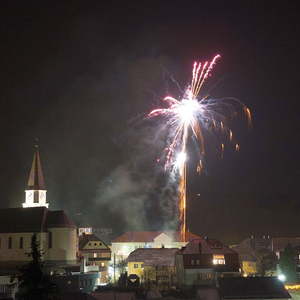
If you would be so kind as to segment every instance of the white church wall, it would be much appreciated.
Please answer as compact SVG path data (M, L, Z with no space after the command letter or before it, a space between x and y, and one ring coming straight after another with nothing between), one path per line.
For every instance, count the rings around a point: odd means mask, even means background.
M31 240L34 233L0 233L0 261L22 261L26 262L32 260L29 254L31 251ZM41 249L43 253L46 249L45 241L47 240L47 233L37 233L37 240L40 245L40 249ZM9 238L11 238L11 245L9 245ZM21 246L21 237L23 241Z
M45 259L51 261L72 261L72 262L76 261L76 255L78 250L77 248L78 244L77 239L77 233L75 228L63 228L52 228L48 230L52 233L52 247L48 249Z

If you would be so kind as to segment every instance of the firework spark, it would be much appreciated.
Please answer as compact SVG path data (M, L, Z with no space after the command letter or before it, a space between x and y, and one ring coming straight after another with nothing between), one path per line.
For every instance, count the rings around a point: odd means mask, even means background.
M196 169L199 174L203 168L203 157L205 153L204 135L204 131L215 131L221 134L227 138L229 142L233 142L233 132L226 124L227 118L231 119L236 113L235 107L237 103L244 112L250 126L251 123L251 114L250 109L238 101L233 99L210 99L208 94L203 97L199 97L203 85L212 72L213 68L217 61L222 56L216 55L211 62L206 61L205 63L195 62L193 66L191 83L186 89L183 95L179 100L169 96L165 97L166 108L160 108L152 110L148 115L150 117L160 116L165 118L171 141L166 149L165 170L169 169L172 172L177 171L179 175L179 184L178 188L179 194L179 207L180 227L181 237L184 242L186 239L186 165L188 157L187 152L187 143L189 137L197 140L199 159ZM221 142L220 148L222 159L225 146L224 142ZM241 150L239 144L235 143L235 151Z

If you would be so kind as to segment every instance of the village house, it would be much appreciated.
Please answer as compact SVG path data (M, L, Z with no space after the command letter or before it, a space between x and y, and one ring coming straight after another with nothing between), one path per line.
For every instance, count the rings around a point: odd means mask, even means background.
M239 263L238 255L236 252L224 245L219 241L212 239L205 238L203 239L197 239L193 240L176 253L176 266L177 278L179 286L185 286L215 284L217 278L224 276L240 276Z
M243 241L239 244L231 248L238 253L243 276L266 275L271 276L275 274L276 270L276 266L277 260L275 255L272 249L273 239L268 235L262 235L264 236L256 237L252 236L243 240Z
M175 256L175 255L178 250L177 248L139 248L130 253L127 259L128 271L128 275L134 274L138 276L141 283L148 287L149 287L153 284L160 289L167 289L176 284Z
M99 284L106 284L109 280L109 266L111 258L111 251L109 247L98 237L94 234L90 233L91 234L83 233L79 236L79 255L81 262L83 265L83 271L86 272L91 271L95 272L99 272Z

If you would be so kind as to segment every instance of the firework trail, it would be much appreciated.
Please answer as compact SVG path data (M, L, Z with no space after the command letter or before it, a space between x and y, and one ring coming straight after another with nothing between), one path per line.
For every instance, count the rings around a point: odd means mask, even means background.
M198 147L197 152L199 156L197 167L197 172L201 173L203 166L203 158L205 154L204 133L205 130L212 131L223 134L230 142L234 142L234 135L231 129L226 125L226 121L236 115L236 105L240 106L245 114L249 125L251 124L251 113L249 108L235 99L230 98L224 99L211 99L207 96L199 97L203 85L212 72L213 68L220 56L216 55L210 62L207 61L203 63L199 62L194 62L192 73L192 80L179 100L169 96L165 97L166 108L160 108L152 110L147 117L161 116L166 122L170 138L170 142L166 148L165 165L165 169L171 172L178 172L179 176L179 184L178 188L179 198L179 211L181 240L186 242L186 180L187 142L190 137L196 140ZM220 147L221 159L223 156L225 145L223 141ZM234 149L237 151L241 150L239 144L234 143Z

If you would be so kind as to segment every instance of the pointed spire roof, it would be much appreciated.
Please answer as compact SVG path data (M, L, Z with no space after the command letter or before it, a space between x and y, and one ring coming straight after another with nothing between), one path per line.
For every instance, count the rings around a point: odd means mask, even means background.
M29 176L28 183L28 190L45 190L45 183L41 165L39 150L39 149L38 145L35 145L35 150L32 165Z

